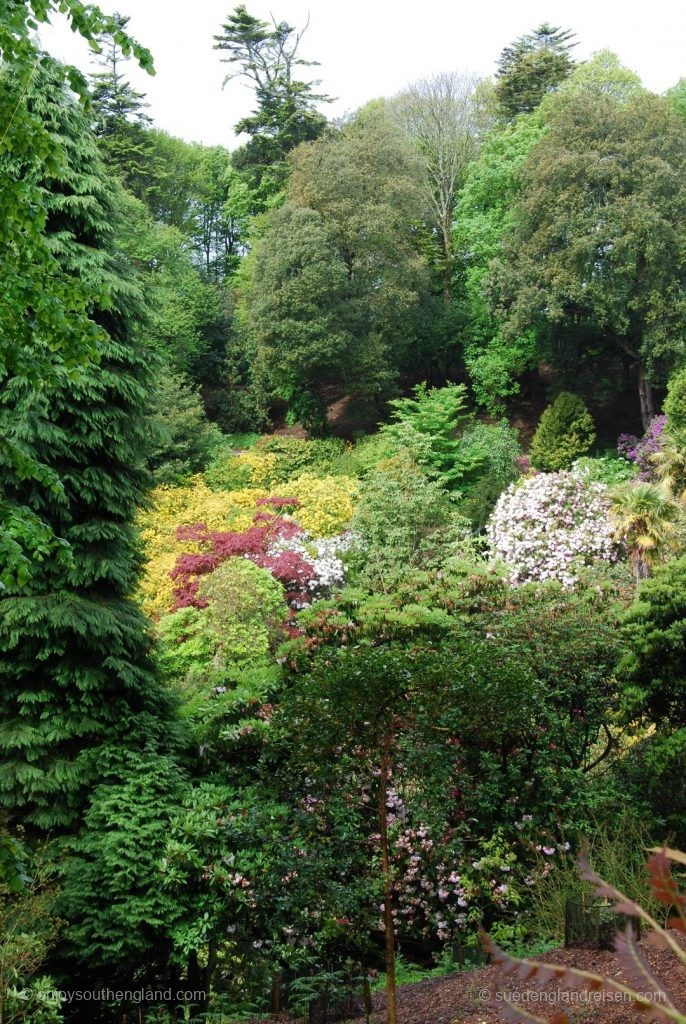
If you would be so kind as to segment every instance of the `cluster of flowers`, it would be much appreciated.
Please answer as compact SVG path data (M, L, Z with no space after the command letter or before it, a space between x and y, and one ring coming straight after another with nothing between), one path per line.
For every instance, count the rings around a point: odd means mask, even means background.
M603 484L586 482L574 473L560 472L537 475L511 486L500 496L487 526L492 558L504 561L509 568L511 584L518 585L532 581L555 580L568 587L577 583L579 569L598 560L612 562L618 558L618 548L613 540L608 508L607 488Z
M635 464L639 469L639 478L644 481L649 481L654 478L654 474L651 456L659 451L661 443L661 437L665 429L666 415L660 415L653 419L648 429L642 438L628 434L621 434L618 439L617 449L619 454Z
M252 525L245 531L228 531L208 530L203 522L181 527L176 532L178 540L192 541L200 546L201 552L181 554L170 574L175 583L173 611L186 607L204 607L208 602L198 594L201 577L211 572L230 557L244 557L270 572L284 587L286 599L293 609L302 609L334 587L344 583L345 565L338 556L349 548L355 538L348 534L311 541L305 529L288 515L300 506L296 498L272 497L258 500L260 509L253 518Z
M467 864L459 845L450 851L450 839L445 835L433 835L425 823L412 825L402 799L395 788L389 787L387 794L388 819L394 865L393 915L399 930L427 938L434 936L444 942L480 917L485 903L505 911L511 898L512 883L510 876L516 856L504 847L498 850L486 851L480 860Z
M291 600L293 607L300 609L308 606L310 602L307 598L317 599L344 583L346 567L340 556L354 544L356 538L350 531L334 537L312 539L305 530L294 536L280 536L269 548L267 553L270 558L278 559L289 552L310 566L313 574L307 585L307 591Z

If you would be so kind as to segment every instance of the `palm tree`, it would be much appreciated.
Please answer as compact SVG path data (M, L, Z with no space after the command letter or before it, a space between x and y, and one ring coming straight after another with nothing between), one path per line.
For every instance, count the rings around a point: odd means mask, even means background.
M675 542L681 509L665 486L641 482L636 484L628 483L613 491L610 515L614 528L614 540L626 545L637 581L648 576L654 564L658 562Z
M660 449L649 457L655 468L656 475L664 485L682 504L686 504L686 429L675 429L663 432L660 440Z

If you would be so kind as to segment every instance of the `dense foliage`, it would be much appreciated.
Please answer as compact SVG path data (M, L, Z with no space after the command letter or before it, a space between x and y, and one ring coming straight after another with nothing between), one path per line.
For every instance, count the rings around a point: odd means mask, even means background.
M216 30L217 60L253 91L253 109L235 128L248 139L234 150L179 140L155 127L146 98L126 77L129 57L151 70L151 54L128 36L128 18L70 0L15 0L0 9L0 377L0 1020L33 1023L248 1019L278 1009L311 1020L369 1009L370 991L382 972L388 1024L396 1024L395 971L405 962L446 971L475 956L482 926L508 949L555 941L564 928L565 902L586 892L570 861L586 838L618 871L638 858L631 842L686 841L684 676L686 605L686 374L684 361L686 128L683 82L658 98L608 51L575 63L572 32L544 23L502 51L493 80L441 71L330 123L303 49L303 29L235 7ZM98 54L90 81L36 49L31 31L59 9ZM113 997L71 1001L74 988Z

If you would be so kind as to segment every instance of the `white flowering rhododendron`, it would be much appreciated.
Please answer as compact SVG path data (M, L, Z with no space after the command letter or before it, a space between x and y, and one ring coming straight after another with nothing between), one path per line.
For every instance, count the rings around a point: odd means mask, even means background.
M487 527L492 557L505 563L509 569L511 584L518 585L532 581L557 581L568 588L577 582L580 569L597 561L614 562L618 556L618 549L612 538L612 529L608 513L609 501L607 489L603 484L587 482L572 472L541 473L511 486L500 495Z
M306 608L311 602L325 596L333 590L344 585L346 566L339 556L349 550L356 542L356 537L351 531L332 537L312 539L306 531L291 537L281 537L267 549L267 555L273 558L284 552L292 552L300 556L313 572L313 577L304 584L302 597L293 605L300 609Z

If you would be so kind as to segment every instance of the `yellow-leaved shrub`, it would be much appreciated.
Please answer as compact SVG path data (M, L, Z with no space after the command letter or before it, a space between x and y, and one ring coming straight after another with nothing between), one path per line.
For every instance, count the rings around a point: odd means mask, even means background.
M295 511L294 518L315 537L326 537L340 533L348 527L354 513L358 484L354 478L342 476L329 476L319 477L312 473L303 473L290 481L272 489L272 495L297 498L302 507Z

